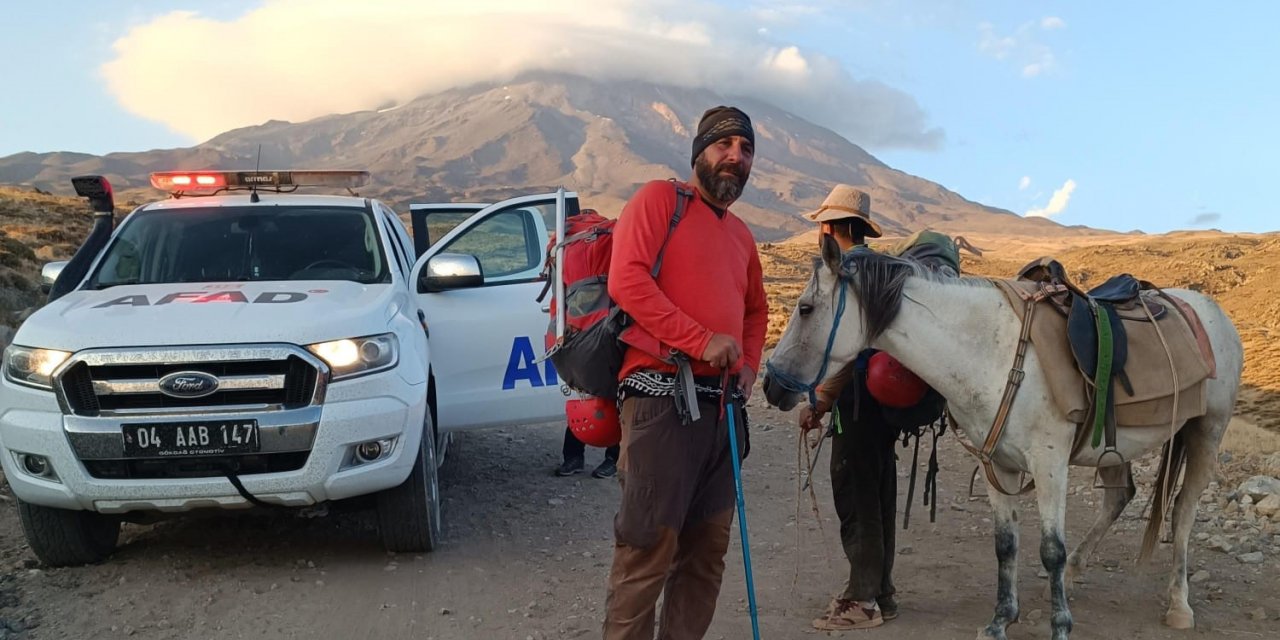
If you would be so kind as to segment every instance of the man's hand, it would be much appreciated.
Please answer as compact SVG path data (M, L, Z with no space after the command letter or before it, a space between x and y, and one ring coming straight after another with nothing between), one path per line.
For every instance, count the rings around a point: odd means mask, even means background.
M823 414L818 412L811 404L802 409L799 415L798 426L804 434L813 429L821 429L822 426L821 421Z
M703 353L701 359L718 368L724 369L736 363L742 355L741 347L733 337L725 334L714 334Z
M743 393L745 400L749 400L752 394L757 375L750 367L745 366L738 372L739 390Z

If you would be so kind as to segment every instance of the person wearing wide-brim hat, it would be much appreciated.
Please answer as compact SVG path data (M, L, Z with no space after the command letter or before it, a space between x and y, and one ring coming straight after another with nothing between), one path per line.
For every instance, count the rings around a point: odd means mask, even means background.
M817 390L817 406L803 408L798 422L803 430L821 428L822 417L831 410L833 425L830 468L833 496L840 523L841 542L851 568L843 592L835 596L823 616L813 621L813 626L822 630L870 629L896 617L898 610L891 573L895 554L895 524L897 485L895 449L896 431L885 419L880 406L866 387L866 367L875 349L866 349L851 363L822 383ZM870 196L864 191L843 184L835 186L819 208L805 216L821 225L821 238L829 234L845 253L857 248L866 251L866 237L882 237L881 227L872 217Z
M845 184L838 184L832 190L819 208L805 215L808 219L821 224L821 233L835 235L838 242L842 240L841 236L852 242L852 245L865 244L865 238L878 238L882 236L881 226L872 219L870 196L866 192ZM841 250L849 249L842 243ZM833 233L837 231L844 232L839 234Z

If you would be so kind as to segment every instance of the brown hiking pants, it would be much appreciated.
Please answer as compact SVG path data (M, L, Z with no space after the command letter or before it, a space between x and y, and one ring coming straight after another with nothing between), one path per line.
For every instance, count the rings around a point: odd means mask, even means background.
M623 435L618 477L623 489L620 507L615 519L615 549L608 585L603 638L607 640L654 640L655 607L660 593L664 602L656 638L660 640L701 640L713 619L720 589L735 503L734 485L726 420L720 420L718 404L700 401L701 420L687 425L681 424L672 398L631 397L623 401L621 416Z

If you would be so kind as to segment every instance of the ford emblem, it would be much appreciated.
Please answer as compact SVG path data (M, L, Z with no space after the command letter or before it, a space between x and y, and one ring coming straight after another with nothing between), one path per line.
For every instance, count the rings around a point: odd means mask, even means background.
M219 384L218 378L206 373L195 371L183 371L169 374L160 379L158 385L161 392L166 395L177 398L198 398L207 396L217 391Z

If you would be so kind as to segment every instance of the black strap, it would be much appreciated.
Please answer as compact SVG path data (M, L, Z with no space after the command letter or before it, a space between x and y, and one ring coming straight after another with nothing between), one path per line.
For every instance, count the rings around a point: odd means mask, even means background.
M275 509L284 509L283 505L265 502L248 492L237 476L232 465L227 465L224 472L228 479L239 494L251 503L257 506Z
M919 435L915 435L915 447L913 455L907 500L904 509L903 526L904 530L908 529L916 482L918 465L919 443ZM928 491L926 486L925 493L925 504L928 504Z
M677 225L683 217L687 201L692 199L694 193L680 185L673 182L673 185L676 191L676 203L674 212L671 218L666 236L658 254L654 265L651 271L651 277L656 279L661 267L667 245Z
M937 443L938 439L941 434L936 430L934 430L932 442L932 450L926 476L924 491L925 504L930 505L930 522L934 523L936 519L937 495L937 479L939 468L937 460ZM945 429L945 421L941 429Z

